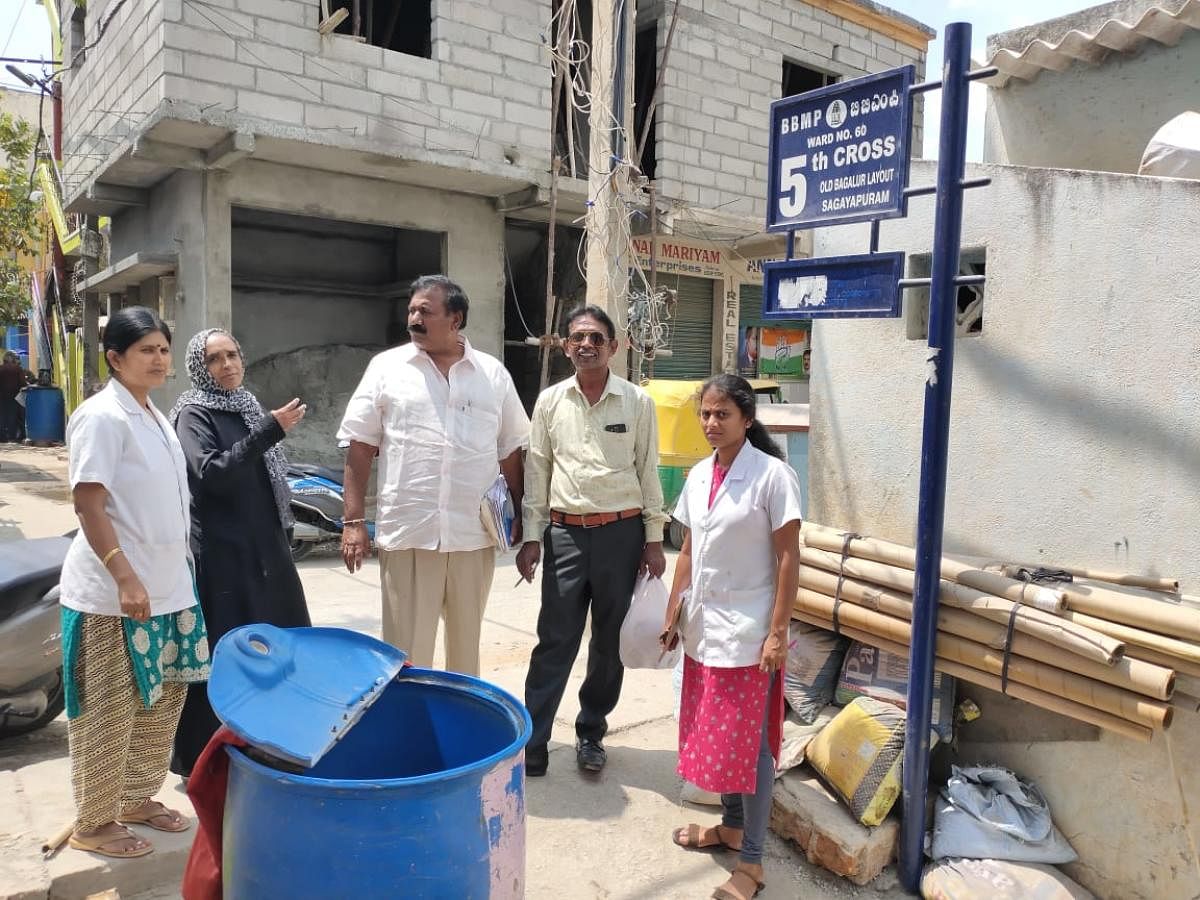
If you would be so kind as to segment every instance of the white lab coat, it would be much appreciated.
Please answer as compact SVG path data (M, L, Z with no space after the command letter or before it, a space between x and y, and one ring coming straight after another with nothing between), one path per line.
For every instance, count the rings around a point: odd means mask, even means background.
M66 432L69 460L69 482L73 490L79 483L99 483L109 492L104 507L113 524L120 547L149 595L152 615L157 616L186 609L197 603L189 567L190 498L185 459L174 429L157 408L144 409L124 386L113 378L103 390L86 401L72 414ZM80 529L66 554L60 578L60 601L63 606L86 613L121 616L117 584Z
M745 443L734 460L709 509L708 502L716 454L691 469L673 516L691 530L692 581L682 608L681 623L685 653L704 665L720 668L735 668L759 663L774 604L777 564L771 535L787 523L802 520L800 485L796 473L785 463Z

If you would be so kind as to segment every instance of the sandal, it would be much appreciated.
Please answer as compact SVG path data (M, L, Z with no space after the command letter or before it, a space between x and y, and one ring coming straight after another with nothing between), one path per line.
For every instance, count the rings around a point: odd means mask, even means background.
M74 831L68 839L69 846L75 849L94 853L116 859L124 859L140 857L150 854L154 850L153 846L122 825L117 832L103 832L90 835L81 835ZM106 849L117 843L131 841L132 845L125 848Z
M765 883L757 879L749 870L739 863L725 883L714 890L712 895L713 900L749 900L757 895L765 887Z
M170 809L160 802L148 800L138 806L119 815L116 821L125 825L133 824L144 825L159 831L170 833L178 833L186 831L191 827L191 823L178 812ZM167 824L156 824L156 820L166 820Z
M720 824L706 828L693 822L686 826L675 829L672 833L672 842L685 849L707 851L725 850L740 851L740 842L736 846L724 840L721 836L722 829L729 831L735 830ZM705 841L701 839L702 832L706 832L710 839Z

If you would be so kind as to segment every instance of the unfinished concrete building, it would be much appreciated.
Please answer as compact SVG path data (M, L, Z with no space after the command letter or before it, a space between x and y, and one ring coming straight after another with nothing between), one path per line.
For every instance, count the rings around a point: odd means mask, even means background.
M87 341L95 347L98 317L110 306L137 302L159 307L183 340L204 326L230 326L246 349L249 381L266 403L299 395L310 403L302 449L309 457L331 459L334 424L370 353L404 338L405 285L416 275L443 270L462 283L473 303L468 334L477 347L505 357L528 401L536 391L537 353L523 339L545 329L544 287L551 153L561 155L555 293L578 296L583 282L576 263L580 221L586 210L586 117L573 108L552 121L550 36L557 3L546 0L382 2L333 0L329 13L358 10L326 34L320 0L91 0L85 10L60 0L67 71L63 75L67 201L72 211L110 218L108 259L81 275ZM762 231L768 104L781 95L909 62L922 74L929 29L865 0L683 0L670 49L666 51L673 2L643 2L628 10L633 133L641 133L664 56L667 60L646 151L637 163L657 187L663 230L688 247L718 248L719 264L703 268L664 258L660 278L679 295L674 353L658 375L698 378L728 365L740 309L756 309L757 259L779 251ZM590 0L573 0L574 37L590 43L593 12ZM186 385L181 370L168 383L166 402Z

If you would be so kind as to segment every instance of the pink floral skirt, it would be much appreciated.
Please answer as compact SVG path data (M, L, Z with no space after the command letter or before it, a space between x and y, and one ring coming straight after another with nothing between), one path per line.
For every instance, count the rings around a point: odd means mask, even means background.
M757 664L735 668L711 668L685 655L679 726L679 753L678 774L702 789L717 793L756 793L757 763L764 715L769 711L768 742L777 764L780 754L784 708L780 677L771 680L770 673L760 671Z

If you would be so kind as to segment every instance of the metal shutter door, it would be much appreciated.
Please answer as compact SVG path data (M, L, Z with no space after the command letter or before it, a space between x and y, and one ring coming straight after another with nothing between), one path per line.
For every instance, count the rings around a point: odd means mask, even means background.
M763 324L762 315L762 286L749 283L742 283L739 289L739 328L742 333L747 326L758 326Z
M674 289L677 293L677 303L673 317L670 321L670 336L668 345L673 355L669 358L657 358L654 363L654 377L674 379L706 379L713 373L712 348L714 291L712 280L685 276L659 277L660 286Z

